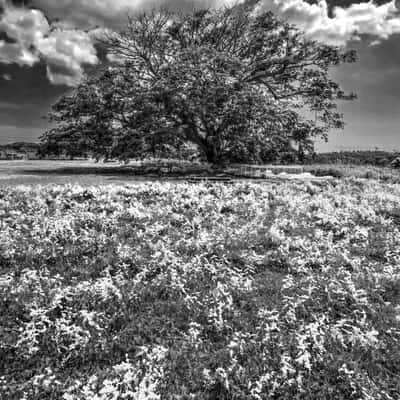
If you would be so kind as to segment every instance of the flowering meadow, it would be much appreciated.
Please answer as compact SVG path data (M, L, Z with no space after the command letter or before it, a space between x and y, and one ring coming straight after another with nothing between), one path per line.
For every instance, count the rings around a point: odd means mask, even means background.
M350 178L320 186L305 182L215 184L147 183L85 187L75 185L21 186L0 188L0 400L38 400L46 399L79 400L185 400L344 399L387 400L400 398L400 185Z

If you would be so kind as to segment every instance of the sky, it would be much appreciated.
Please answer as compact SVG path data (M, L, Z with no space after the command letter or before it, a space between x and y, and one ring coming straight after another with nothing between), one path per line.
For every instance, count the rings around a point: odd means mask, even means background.
M123 27L128 15L161 5L177 10L188 10L194 7L219 7L236 3L244 0L0 0L0 144L22 141L37 141L39 136L49 127L46 117L51 105L58 97L78 84L84 75L102 61L95 44L95 35L105 28L117 30ZM344 113L345 129L331 132L328 143L317 142L318 151L363 150L373 149L400 150L400 2L383 0L370 1L360 0L259 0L258 8L272 11L279 17L296 25L310 37L325 43L356 50L358 54L358 63L343 65L331 72L333 76L347 92L355 92L358 96L357 101L340 103L338 108Z

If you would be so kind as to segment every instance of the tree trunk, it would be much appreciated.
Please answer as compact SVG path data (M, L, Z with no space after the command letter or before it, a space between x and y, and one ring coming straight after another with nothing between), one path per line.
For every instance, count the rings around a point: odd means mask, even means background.
M216 147L205 138L200 135L197 129L194 124L188 124L189 128L186 131L186 138L191 142L197 144L204 154L208 163L212 164L214 167L222 165L222 161L220 158Z
M208 146L203 149L203 150L206 157L208 163L215 165L219 165L220 163L220 161L217 152L215 148L211 146Z

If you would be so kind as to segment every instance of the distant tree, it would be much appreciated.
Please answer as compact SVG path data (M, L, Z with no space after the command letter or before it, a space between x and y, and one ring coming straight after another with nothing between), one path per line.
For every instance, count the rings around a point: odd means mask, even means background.
M214 10L202 10L180 15L161 10L130 17L127 26L122 32L111 34L103 41L108 51L110 62L95 76L88 78L71 93L64 96L52 107L51 119L57 123L57 128L43 135L42 142L76 141L95 154L125 159L162 153L179 154L182 147L192 144L204 159L213 164L229 162L262 162L291 149L294 142L303 150L313 148L310 139L318 136L326 139L329 129L343 127L342 115L336 111L337 101L353 99L354 94L345 94L338 84L329 77L329 68L347 62L355 62L355 53L309 40L294 27L277 19L269 12L256 15L253 6Z

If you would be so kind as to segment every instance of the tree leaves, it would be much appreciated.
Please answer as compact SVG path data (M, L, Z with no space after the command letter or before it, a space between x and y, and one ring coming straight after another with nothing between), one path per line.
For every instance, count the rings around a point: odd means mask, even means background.
M97 76L87 78L74 92L63 97L54 106L50 118L59 123L58 128L43 137L44 142L60 143L57 132L64 132L64 141L86 135L93 137L88 146L93 153L123 158L142 152L143 156L157 153L156 147L174 149L178 153L181 146L190 142L197 149L201 157L214 164L237 161L252 162L265 162L263 155L272 143L280 142L283 146L275 149L277 153L292 150L292 142L304 144L303 148L312 149L311 136L326 136L328 129L343 127L342 116L335 111L337 101L354 99L354 95L346 95L339 85L328 76L329 67L356 60L354 52L344 52L337 48L308 40L294 27L277 19L270 13L255 14L251 6L229 8L222 10L200 10L183 15L157 10L132 17L123 31L109 35L104 44L115 62L104 66ZM307 112L313 112L315 119L307 119ZM71 146L62 145L68 152Z

